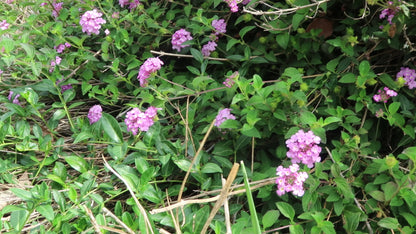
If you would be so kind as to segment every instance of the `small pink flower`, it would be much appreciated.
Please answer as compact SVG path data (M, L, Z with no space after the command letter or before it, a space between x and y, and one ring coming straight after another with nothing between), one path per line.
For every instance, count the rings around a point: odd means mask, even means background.
M235 117L231 112L232 109L228 108L227 108L220 110L217 116L216 117L215 121L214 126L219 127L225 121L229 119L233 119L233 120L237 119Z
M215 51L217 45L216 42L212 41L209 41L208 43L204 45L201 51L202 54L207 57L211 54L211 52Z
M104 32L107 37L110 33L111 32L107 29L106 28Z
M296 134L292 135L291 138L286 141L286 144L289 149L287 153L288 158L291 158L292 163L296 164L297 163L302 163L306 165L310 168L312 168L315 162L320 162L321 160L320 155L321 149L318 145L321 139L317 136L315 136L313 132L309 131L305 133L303 130L299 130Z
M154 123L155 118L157 118L157 110L161 110L161 108L158 108L151 106L145 112L139 111L141 110L137 108L133 108L131 111L127 112L126 116L125 123L127 127L127 131L132 132L133 135L137 135L138 131L148 131L149 129Z
M184 42L188 41L193 39L190 33L184 29L178 29L172 36L172 41L171 39L172 47L172 48L180 52L181 49L190 46L188 45L183 45Z
M12 103L20 105L20 103L18 99L20 96L20 94L16 94L15 97L14 94L14 92L12 91L10 91L8 96L8 100L12 101ZM12 97L14 96L14 97L15 98ZM13 100L11 99L13 98Z
M212 25L215 29L215 34L218 35L221 33L226 33L226 27L227 25L224 19L220 19L218 20L214 20L212 21Z
M281 166L279 166L276 170L276 174L278 177L276 180L277 188L276 193L280 196L284 195L287 192L291 192L295 195L298 196L303 196L304 194L304 189L303 184L306 180L308 178L308 174L305 172L298 172L299 168L298 164L292 164L289 168L285 168Z
M164 64L159 58L155 57L156 58L148 58L140 67L137 79L140 81L140 85L141 87L145 87L148 81L147 80L151 75L153 73L161 69L161 66Z
M239 73L237 70L236 72L235 72L227 78L226 79L223 83L226 87L231 88L234 84L236 79L238 79Z
M0 29L5 30L9 28L10 24L6 22L8 21L4 20L1 22L0 23Z
M94 105L94 106L90 108L87 116L89 120L90 124L90 125L98 121L102 116L102 109L100 105Z
M376 94L373 96L373 100L377 102L381 102L387 103L387 102L390 97L397 96L397 92L393 91L395 90L390 90L390 89L386 87L385 86L383 90L378 90L378 94Z
M88 34L89 35L94 34L98 35L102 24L106 23L106 21L101 17L103 13L98 12L95 8L94 10L88 11L84 13L81 17L80 22L79 22L82 27L82 31Z

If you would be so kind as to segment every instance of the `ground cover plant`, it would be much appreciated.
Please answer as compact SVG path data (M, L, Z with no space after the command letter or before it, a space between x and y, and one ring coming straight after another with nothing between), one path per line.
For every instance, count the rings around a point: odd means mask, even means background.
M5 0L0 3L0 228L2 233L310 233L414 233L416 229L416 149L415 140L416 34L415 7L413 1L346 0L294 0L278 1L256 0L157 1L143 0Z

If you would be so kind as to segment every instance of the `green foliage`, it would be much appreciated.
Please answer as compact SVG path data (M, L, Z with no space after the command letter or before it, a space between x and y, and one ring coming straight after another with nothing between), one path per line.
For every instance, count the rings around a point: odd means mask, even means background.
M404 68L414 69L415 5L410 1L319 1L297 0L239 3L237 12L231 12L226 0L192 1L140 1L138 7L120 6L119 1L62 1L62 9L57 5L60 1L7 0L0 3L0 154L0 182L6 185L0 193L1 232L13 233L134 232L161 231L199 233L209 219L209 232L224 233L230 230L234 233L281 232L300 233L383 233L388 231L414 233L416 228L416 144L415 92L407 77L396 75ZM276 195L276 167L291 165L285 141L299 130L311 131L320 138L321 159L312 169L300 164L300 170L308 173L304 196ZM134 108L144 111L151 106L159 108L150 128L133 135L126 121L126 114ZM222 178L228 176L235 162L243 162L224 205L213 217L209 218L215 197L225 191ZM94 9L101 13L106 22L102 24L98 35L85 33L80 24L81 15ZM141 85L137 78L146 59L158 56L163 63L160 69L149 74L146 85ZM172 48L172 35L179 29L186 29L192 37L179 52ZM102 106L102 114L97 122L89 123L88 112L93 105ZM228 107L234 117L214 126L217 113ZM373 96L383 93L385 87L397 93L379 101ZM208 57L202 49L210 40L218 44ZM213 21L224 19L226 32L216 32ZM382 17L387 8L394 18Z

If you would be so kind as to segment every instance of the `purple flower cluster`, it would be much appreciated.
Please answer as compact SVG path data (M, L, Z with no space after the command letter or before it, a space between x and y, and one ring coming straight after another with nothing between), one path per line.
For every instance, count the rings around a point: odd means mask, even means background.
M52 15L56 18L60 17L59 16L59 14L63 7L61 6L63 6L63 2L61 2L57 3L56 0L54 0L52 4L53 8L53 10Z
M49 70L50 74L51 73L54 71L55 67L55 66L60 64L62 59L58 56L57 57L56 55L55 60L52 60L50 66L51 66Z
M412 89L416 87L416 83L415 79L416 77L416 73L414 69L411 69L407 67L402 67L400 71L397 73L396 78L399 79L401 78L404 79L405 83L409 88L410 89Z
M180 52L181 49L186 47L190 45L183 45L184 41L185 42L193 39L190 33L184 29L178 29L172 36L171 44L172 42L172 48Z
M1 22L0 23L0 28L1 30L5 30L9 28L10 24L6 22L8 21L4 20Z
M56 53L61 53L67 48L71 47L71 44L70 44L66 42L63 44L59 44L58 46L54 46L54 49L58 52Z
M236 119L235 117L231 112L232 109L228 108L227 108L220 110L217 116L216 117L214 125L217 127L221 127L219 126L226 120L231 119L235 120Z
M235 72L227 78L226 79L223 83L226 87L230 88L234 85L236 78L237 80L239 76L239 72L237 71Z
M20 94L16 94L14 97L14 99L13 97L14 93L13 91L10 91L8 96L8 100L12 101L12 103L20 105L20 103L18 99L20 96ZM11 99L13 98L13 100Z
M64 93L65 91L73 88L71 84L66 84L68 85L61 85L61 93ZM56 85L58 86L60 83L64 81L64 78L63 78L59 80L56 80Z
M157 117L157 110L161 110L161 108L158 108L151 106L144 112L140 111L140 109L136 108L134 108L126 114L125 123L127 127L127 131L131 131L133 135L137 135L138 131L148 131L150 127L154 124L155 117Z
M221 33L226 33L226 27L227 25L224 19L220 19L218 20L213 20L212 22L212 26L213 26L215 30L215 34L218 35Z
M141 87L145 87L148 81L147 80L151 75L153 73L159 70L164 63L160 59L156 57L151 57L153 58L148 58L140 67L137 79L140 81L140 85Z
M248 4L251 0L223 0L229 5L231 12L237 12L238 10L238 6L237 4L241 2L244 5Z
M106 23L106 21L100 17L103 15L95 9L94 10L88 11L84 13L81 17L80 22L79 22L82 27L82 31L88 34L89 35L91 35L91 33L98 35L102 24Z
M209 41L208 43L203 46L201 51L203 55L207 57L208 56L212 53L211 52L215 51L217 45L216 42L212 41Z
M400 10L400 7L396 6L397 7L393 6L393 1L388 1L387 3L388 5L386 9L382 10L382 11L379 17L381 19L387 18L387 21L390 23L388 24L392 24L392 20L397 12Z
M129 9L133 9L137 7L140 3L140 1L138 0L133 0L132 2L129 0L119 0L119 5L122 7L129 6Z
M292 192L294 195L299 196L303 196L304 194L304 189L303 184L306 180L308 178L308 174L305 172L298 172L299 170L299 165L297 164L292 164L289 168L285 168L281 166L279 166L276 170L276 174L278 177L276 180L277 187L278 187L276 192L280 196L281 196L287 192Z
M314 135L313 131L304 132L303 130L299 130L296 134L292 135L291 138L286 141L286 144L289 149L287 156L291 159L292 163L302 163L306 165L310 168L312 168L315 162L320 162L321 158L319 156L321 149L318 145L320 142L320 138Z
M90 108L87 116L89 120L90 125L98 121L102 116L102 107L99 105L95 105Z
M390 97L397 96L397 92L394 91L389 89L388 87L384 87L384 89L382 89L378 90L378 94L375 94L373 97L374 101L379 102L383 101L381 102L387 103L387 102Z

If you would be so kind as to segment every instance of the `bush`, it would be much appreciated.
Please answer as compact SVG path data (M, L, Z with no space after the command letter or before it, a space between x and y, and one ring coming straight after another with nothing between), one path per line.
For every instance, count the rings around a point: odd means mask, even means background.
M1 5L0 28L1 70L0 181L5 185L0 195L5 198L0 207L2 232L18 233L27 232L54 233L91 232L197 233L201 232L232 233L288 232L295 233L382 233L388 230L411 234L416 229L416 158L414 109L416 78L414 55L416 27L414 4L403 1L357 1L301 0L273 1L245 0L169 1L107 0L63 1L5 0Z

